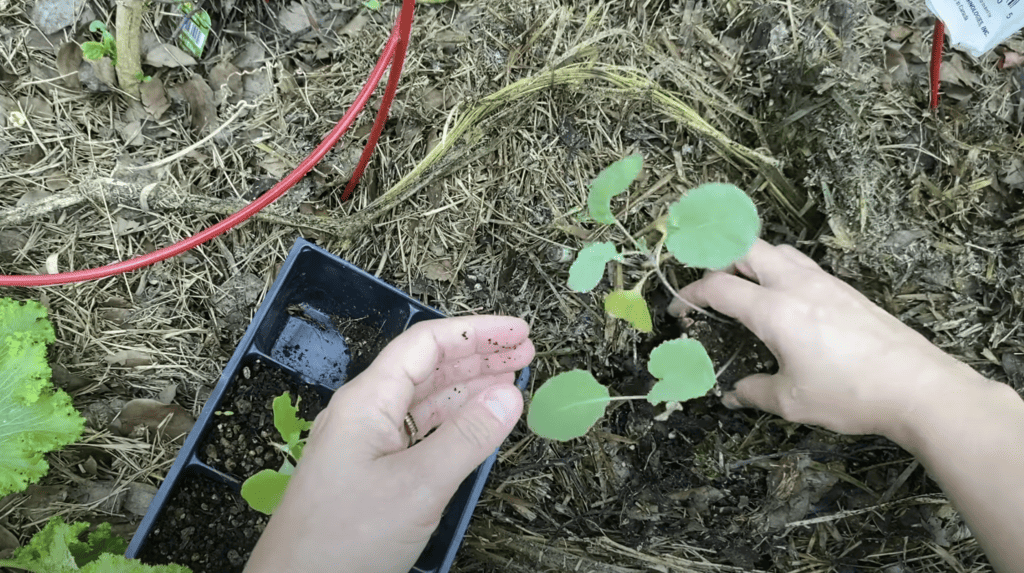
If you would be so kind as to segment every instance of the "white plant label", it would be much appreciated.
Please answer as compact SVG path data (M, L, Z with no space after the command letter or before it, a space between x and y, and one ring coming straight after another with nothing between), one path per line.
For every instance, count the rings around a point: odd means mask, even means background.
M953 47L968 52L975 57L979 57L1019 30L1024 26L1024 0L926 0L928 8L942 20L949 33Z

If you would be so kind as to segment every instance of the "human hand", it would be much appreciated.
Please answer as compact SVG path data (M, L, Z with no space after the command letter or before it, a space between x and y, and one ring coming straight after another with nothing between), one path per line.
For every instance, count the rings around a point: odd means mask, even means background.
M514 372L528 365L535 354L526 322L514 317L474 316L426 321L415 325L390 343L364 372L335 392L327 408L317 416L301 460L283 498L247 563L246 572L310 571L404 573L410 570L438 525L445 507L463 480L503 442L520 417L523 407L521 392L514 386ZM412 415L421 437L436 427L435 432L410 448L404 422L407 412Z
M752 407L779 415L790 421L818 425L844 434L879 434L891 437L933 385L948 379L950 373L973 372L968 366L952 358L847 284L822 270L814 261L789 245L773 246L759 239L745 258L723 272L714 271L682 289L679 295L700 307L709 306L742 322L772 350L780 366L777 375L754 374L738 382L734 391L723 394L723 403L729 408ZM688 308L677 300L670 305L669 312L678 316Z

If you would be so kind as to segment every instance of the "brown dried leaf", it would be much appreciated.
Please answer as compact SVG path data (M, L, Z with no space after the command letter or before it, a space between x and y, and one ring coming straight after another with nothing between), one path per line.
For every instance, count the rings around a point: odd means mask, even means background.
M242 77L239 68L230 62L225 60L220 62L211 69L208 76L210 88L214 91L217 101L227 101L233 104L239 101L243 92L243 86Z
M213 91L201 77L196 75L180 86L183 97L189 102L191 118L191 125L194 131L198 133L208 127L212 127L216 121L216 106L213 96Z
M119 130L119 134L126 145L136 147L144 144L144 137L142 133L142 125L140 121L136 120L129 123L126 123L121 126Z
M942 63L940 74L940 81L945 82L958 84L967 87L975 87L980 81L979 76L969 68L968 63L959 55L954 53L949 60Z
M432 280L443 281L451 281L454 279L453 266L451 261L447 259L441 259L443 260L427 262L422 268L422 272L425 277Z
M59 48L56 58L56 64L58 73L62 78L63 83L69 88L73 90L77 90L81 89L81 82L78 73L79 68L82 62L82 51L80 46L74 42L66 42Z
M179 67L195 65L197 63L192 56L173 45L161 43L146 52L145 62L150 65L160 67Z
M146 110L152 119L159 119L170 107L162 82L159 78L153 78L148 82L143 82L140 86L140 95L142 103Z
M297 2L292 2L289 6L280 11L278 20L281 25L291 33L298 33L311 27L310 17L303 6Z
M885 63L886 71L894 84L904 84L909 78L908 64L904 56L899 50L887 47L885 49Z
M109 57L105 57L98 60L90 60L94 74L103 84L112 88L117 86L116 71Z
M145 352L134 350L123 350L116 353L107 355L104 359L108 365L119 365L129 367L133 367L152 364L153 360L152 356Z
M158 395L157 400L162 403L166 404L170 404L174 399L176 395L177 388L177 384L173 383L170 383L162 389Z
M160 431L163 424L162 435L173 439L177 439L187 434L191 429L195 422L191 415L180 406L176 404L164 404L156 400L148 399L134 399L125 404L117 418L110 425L110 429L123 436L140 435L145 431L154 434Z

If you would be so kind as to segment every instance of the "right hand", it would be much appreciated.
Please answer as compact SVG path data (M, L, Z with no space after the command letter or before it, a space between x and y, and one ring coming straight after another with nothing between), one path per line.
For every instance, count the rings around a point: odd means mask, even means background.
M937 348L920 334L887 313L850 286L822 270L814 261L789 245L773 246L759 239L745 258L724 271L709 271L703 278L683 288L679 295L699 307L711 307L742 322L765 343L779 361L778 374L755 374L738 381L734 391L723 394L723 403L730 408L751 407L774 413L794 422L817 425L843 434L876 434L890 436L912 415L916 402L938 391L936 385L960 374L978 377L976 372ZM676 299L669 308L670 314L683 315L688 308Z

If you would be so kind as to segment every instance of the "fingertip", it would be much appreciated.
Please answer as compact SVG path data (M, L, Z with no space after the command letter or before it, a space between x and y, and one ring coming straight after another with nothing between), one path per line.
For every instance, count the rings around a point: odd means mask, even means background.
M728 409L735 410L743 408L742 404L733 392L727 392L723 394L721 400L722 404Z

